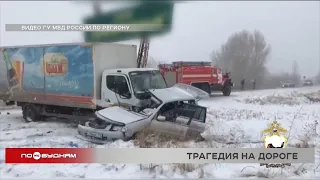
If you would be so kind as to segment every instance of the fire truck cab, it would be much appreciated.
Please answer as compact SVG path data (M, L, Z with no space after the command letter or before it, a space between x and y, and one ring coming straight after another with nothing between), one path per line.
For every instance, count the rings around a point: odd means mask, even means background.
M231 88L233 85L228 73L223 74L222 70L219 68L211 65L211 62L190 62L182 61L180 62L174 62L171 64L160 64L159 69L167 83L168 87L170 87L178 83L182 83L190 85L196 87L205 91L210 94L214 91L221 91L225 97L231 95Z

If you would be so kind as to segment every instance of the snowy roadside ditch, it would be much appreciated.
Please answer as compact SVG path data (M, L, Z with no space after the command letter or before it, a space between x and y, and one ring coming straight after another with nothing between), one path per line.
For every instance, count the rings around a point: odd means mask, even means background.
M288 105L278 103L269 98L262 99L263 103L247 103L246 99L250 98L253 99L259 96L258 92L249 97L244 95L239 94L236 98L219 98L204 102L202 103L209 108L208 112L207 129L203 136L206 140L202 142L188 141L181 141L148 132L143 132L134 140L126 142L120 140L102 145L98 145L82 141L76 138L77 132L75 128L68 124L53 122L23 123L21 117L21 111L15 110L7 110L1 111L0 117L1 129L0 177L5 178L31 178L35 179L42 178L105 178L221 178L298 178L302 179L320 176L320 158L319 131L320 109L318 104L301 101L300 96L295 96L293 100L300 103ZM275 119L281 123L286 129L290 130L290 134L288 146L297 148L308 147L315 147L317 152L315 164L296 164L283 168L267 168L258 164L228 164L222 163L208 164L97 164L53 165L8 165L4 164L4 147L70 147L70 141L79 147L98 148L106 148L110 147L125 148L137 148L144 147L153 148L168 147L173 148L182 147L239 148L262 147L262 142L261 131L267 127L267 125ZM290 93L286 94L282 92L277 95L279 95L291 97ZM266 96L274 96L273 91ZM11 112L9 115L5 112Z

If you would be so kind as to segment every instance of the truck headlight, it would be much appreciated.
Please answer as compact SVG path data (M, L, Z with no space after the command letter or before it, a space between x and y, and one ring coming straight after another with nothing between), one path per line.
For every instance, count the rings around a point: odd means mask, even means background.
M123 132L126 132L128 130L127 127L125 127L121 128L122 133Z

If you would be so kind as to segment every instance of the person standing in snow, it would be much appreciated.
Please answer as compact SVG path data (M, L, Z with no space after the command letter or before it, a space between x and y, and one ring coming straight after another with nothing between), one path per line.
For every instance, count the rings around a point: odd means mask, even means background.
M244 90L245 80L246 79L242 79L241 84L241 91Z
M253 86L253 90L255 90L256 84L256 80L254 78L252 81Z

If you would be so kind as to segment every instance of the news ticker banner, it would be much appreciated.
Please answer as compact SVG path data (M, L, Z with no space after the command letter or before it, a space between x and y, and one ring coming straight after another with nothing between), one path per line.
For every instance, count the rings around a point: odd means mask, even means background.
M8 31L77 31L92 32L96 31L107 32L127 32L125 31L132 32L141 32L146 31L144 32L156 31L160 30L163 26L163 24L6 24L5 26L5 30Z
M96 149L94 148L89 149L85 148L6 148L5 162L14 164L23 163L87 163L156 163L160 164L169 163L238 163L315 163L315 148L274 148L270 149L264 148L100 148Z

